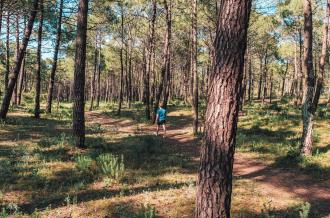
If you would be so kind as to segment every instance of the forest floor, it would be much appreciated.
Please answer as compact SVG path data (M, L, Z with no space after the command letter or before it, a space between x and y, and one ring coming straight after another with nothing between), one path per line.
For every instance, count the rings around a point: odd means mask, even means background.
M86 141L88 149L82 151L72 147L71 126L69 104L64 104L59 108L55 109L52 115L43 115L41 120L32 119L28 106L12 109L7 120L0 123L0 204L2 208L0 217L91 217L151 217L155 213L157 217L193 217L197 174L199 159L200 138L193 136L191 126L192 120L189 108L178 106L170 106L168 131L165 137L153 135L155 128L144 120L144 111L142 105L134 104L132 109L124 109L120 118L115 115L115 105L105 104L93 112L87 112L87 136ZM232 217L330 217L330 111L323 106L319 109L316 121L314 138L315 146L313 158L302 158L297 154L301 129L299 110L284 103L275 103L266 105L256 104L246 106L240 118L234 169L234 181L232 209ZM100 173L97 162L99 155L110 153L124 158L125 171L119 180Z

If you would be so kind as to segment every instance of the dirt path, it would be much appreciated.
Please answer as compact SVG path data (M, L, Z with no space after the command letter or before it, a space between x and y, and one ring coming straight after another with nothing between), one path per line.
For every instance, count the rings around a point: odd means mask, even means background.
M271 199L273 205L280 208L286 208L288 204L297 201L304 202L308 202L319 212L322 217L330 217L330 180L320 182L308 176L292 170L275 168L269 164L261 161L253 156L246 153L237 153L235 158L234 173L236 177L255 182L260 193ZM189 118L174 113L170 115L172 120L176 119L189 119L181 122L184 125L169 126L167 134L165 138L169 145L173 147L176 152L185 153L190 155L192 159L199 160L199 140L196 140L191 134ZM87 118L88 122L95 122L105 126L115 126L121 134L135 134L137 123L126 119L115 119L100 113L87 113ZM138 124L142 134L153 134L154 130L154 126Z

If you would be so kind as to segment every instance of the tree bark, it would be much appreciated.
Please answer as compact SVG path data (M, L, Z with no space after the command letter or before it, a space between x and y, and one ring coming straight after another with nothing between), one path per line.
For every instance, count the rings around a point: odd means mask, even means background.
M40 117L40 101L41 81L41 49L42 43L43 23L43 17L44 11L43 0L40 0L39 3L39 21L38 38L37 57L36 75L35 84L35 102L34 117L37 119L41 118Z
M12 96L15 85L16 85L19 73L25 53L30 37L33 28L34 22L37 12L39 0L34 0L32 10L31 10L29 19L27 27L26 26L23 42L20 47L20 49L18 57L16 61L12 76L11 76L9 81L7 91L6 89L5 95L3 99L0 114L0 118L4 119L6 118L10 103L10 100Z
M304 72L306 76L306 88L304 92L304 100L302 108L303 128L302 140L301 147L301 153L304 155L311 155L312 151L313 141L312 142L313 124L314 115L313 111L313 97L315 89L314 90L315 82L315 78L313 70L313 31L312 8L312 0L304 0L304 50Z
M18 97L17 97L18 99L17 102L19 106L21 103L23 89L23 85L25 76L25 57L24 57L20 71L19 76L19 82L18 93Z
M98 54L98 58L97 65L98 69L97 82L97 87L96 94L97 92L96 99L97 100L96 107L98 108L100 104L101 88L101 39L99 43Z
M96 35L95 38L94 56L94 65L92 78L91 83L91 101L89 111L92 111L94 106L94 102L96 93L96 79L98 67L98 35Z
M121 113L123 98L123 91L124 81L123 83L124 77L124 64L123 60L124 44L124 11L122 3L120 3L121 11L121 41L120 58L121 67L120 76L120 88L119 99L119 103L117 113L117 115L120 115Z
M145 107L145 112L147 120L150 120L150 77L153 72L152 71L152 56L154 52L155 46L155 28L157 9L157 5L156 0L152 0L152 17L150 23L150 29L149 42L148 61L147 60L148 65L145 79L144 83L145 89L145 94L146 102Z
M85 72L86 52L87 30L88 4L88 0L79 0L79 4L77 22L76 50L75 55L74 85L73 96L74 100L73 107L73 134L75 141L75 145L80 148L85 148L85 118L84 114L85 98Z
M19 50L20 45L20 41L19 37L20 35L19 26L19 15L16 15L16 59L17 61ZM18 101L18 92L17 94L18 90L18 84L16 84L14 89L13 104L13 105L17 105Z
M46 111L47 113L51 113L54 88L55 80L55 76L57 68L58 60L58 55L61 41L62 29L61 31L62 26L63 6L63 1L65 0L60 0L59 14L57 26L57 31L55 47L53 61L48 88L47 100Z
M10 68L10 14L8 10L7 12L6 25L7 25L6 42L6 64L5 81L5 91L8 87L9 80Z
M155 115L157 111L160 101L162 95L163 93L163 102L164 108L167 108L167 102L169 93L170 73L170 68L171 64L170 59L171 35L171 0L170 0L168 4L167 0L164 0L164 5L166 13L166 17L167 29L165 39L164 48L163 52L164 56L163 65L160 72L160 79L157 91L155 98L154 109L154 111L153 122L156 117Z
M198 107L199 103L198 98L198 82L197 61L197 0L193 0L191 1L192 5L192 39L191 48L192 46L191 53L191 74L194 79L193 80L193 96L192 100L193 118L193 134L197 136L198 130Z
M259 58L260 62L260 68L259 79L258 90L257 99L260 100L261 98L262 83L263 79L263 58L262 56Z
M330 7L330 0L327 0L326 15L325 15L323 31L323 37L321 54L319 62L319 72L316 84L315 92L313 102L313 112L315 113L318 106L319 101L324 84L324 76L325 70L326 60L328 45L328 38L329 32L328 34L329 27Z
M253 85L252 70L252 62L250 57L249 60L249 65L248 72L249 76L248 85L248 101L250 104L253 99L253 95L252 90Z
M206 113L204 141L201 150L201 160L199 170L196 209L196 217L200 218L219 217L230 217L230 213L232 186L232 175L236 136L239 107L239 100L242 93L242 85L245 51L247 43L247 33L249 18L251 7L251 0L228 0L222 2L219 12L219 18L217 28L215 44L216 51L214 72L211 77L210 90Z

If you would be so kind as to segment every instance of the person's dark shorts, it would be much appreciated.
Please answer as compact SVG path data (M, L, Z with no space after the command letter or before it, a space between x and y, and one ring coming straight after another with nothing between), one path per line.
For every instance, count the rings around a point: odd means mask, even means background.
M166 120L161 120L163 121L157 121L157 125L164 125L166 122Z

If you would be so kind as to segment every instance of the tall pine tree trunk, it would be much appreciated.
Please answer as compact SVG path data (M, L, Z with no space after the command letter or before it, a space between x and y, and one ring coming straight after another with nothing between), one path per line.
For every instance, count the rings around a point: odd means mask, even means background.
M315 82L315 78L313 70L313 43L312 45L313 39L313 31L312 8L312 0L304 0L304 50L304 72L306 76L306 87L304 93L305 96L302 108L303 128L302 141L301 146L301 150L302 154L307 155L312 155L312 147L313 143L312 139L314 114L312 110L313 106L313 99L315 88L314 90Z
M22 44L21 43L19 54L14 67L13 73L9 81L7 91L6 89L5 95L3 99L0 114L0 118L4 119L6 118L10 103L10 100L12 96L14 88L17 82L19 73L25 53L32 31L34 22L37 12L39 0L34 0L29 19L28 24L25 30L24 37Z
M87 30L88 4L88 0L79 0L79 4L77 20L77 29L76 44L75 61L74 82L73 99L74 97L73 110L73 134L75 141L75 145L80 148L85 148L85 118L84 114L85 98L85 76L86 52Z
M6 64L5 81L5 89L9 88L8 87L9 78L10 70L10 13L11 12L7 11L7 15L6 22L7 26L6 39Z
M198 96L198 82L197 61L197 0L192 0L192 43L191 48L192 46L191 53L191 73L193 78L193 96L192 100L193 116L193 133L195 136L198 132L198 107L199 103Z
M121 113L123 98L124 78L124 62L123 58L124 48L124 12L123 5L124 4L120 3L121 11L121 41L120 58L121 67L120 74L120 78L119 103L117 113L117 115L120 115Z
M19 82L18 93L18 97L17 97L18 99L17 102L19 106L21 103L23 88L24 79L26 75L25 74L25 57L24 57L20 71L19 76Z
M52 67L50 77L48 88L47 100L46 111L47 113L51 113L54 88L55 80L55 76L57 68L58 60L58 56L60 45L62 32L61 28L62 26L63 6L63 1L65 0L60 0L59 13L58 21L57 26L57 33L56 38L55 49L54 54Z
M98 66L97 67L98 59L98 43L97 41L98 35L96 35L95 40L94 54L94 58L93 73L91 83L91 101L89 111L92 111L94 106L94 102L96 95L96 81Z
M19 50L20 45L20 41L19 37L20 35L19 26L19 15L16 15L16 59L17 61ZM13 103L15 105L17 105L18 101L18 82L15 86L14 90Z
M40 0L39 5L39 21L38 38L37 57L36 75L35 84L35 102L34 117L38 119L39 117L40 119L40 101L41 81L41 50L42 42L43 22L43 15L44 11L43 7L43 0Z
M171 54L170 50L171 44L171 37L172 33L171 30L172 26L171 15L171 10L172 4L171 0L169 1L165 0L163 1L166 13L166 21L167 27L164 46L164 58L163 65L161 69L160 76L161 76L156 96L155 100L154 109L154 113L156 113L162 95L163 93L163 104L164 108L167 108L168 99L169 95L170 77L171 68L170 70L171 63Z
M99 44L98 55L97 67L98 67L97 81L96 98L96 107L99 107L100 103L101 89L101 44Z
M244 65L244 58L247 41L247 33L249 18L251 7L251 0L228 0L222 2L219 14L215 43L215 64L214 71L211 77L209 97L206 114L204 142L201 151L201 162L200 162L197 193L196 212L195 216L198 218L220 217L229 218L230 214L232 185L232 176L237 126L239 107L239 100L242 93L242 84Z
M324 21L323 37L322 48L319 64L319 71L317 80L316 84L315 93L313 101L313 110L315 114L315 112L318 106L319 101L321 94L322 89L324 84L324 77L326 60L328 45L328 38L329 32L328 34L329 27L330 7L330 0L327 0L326 15Z

